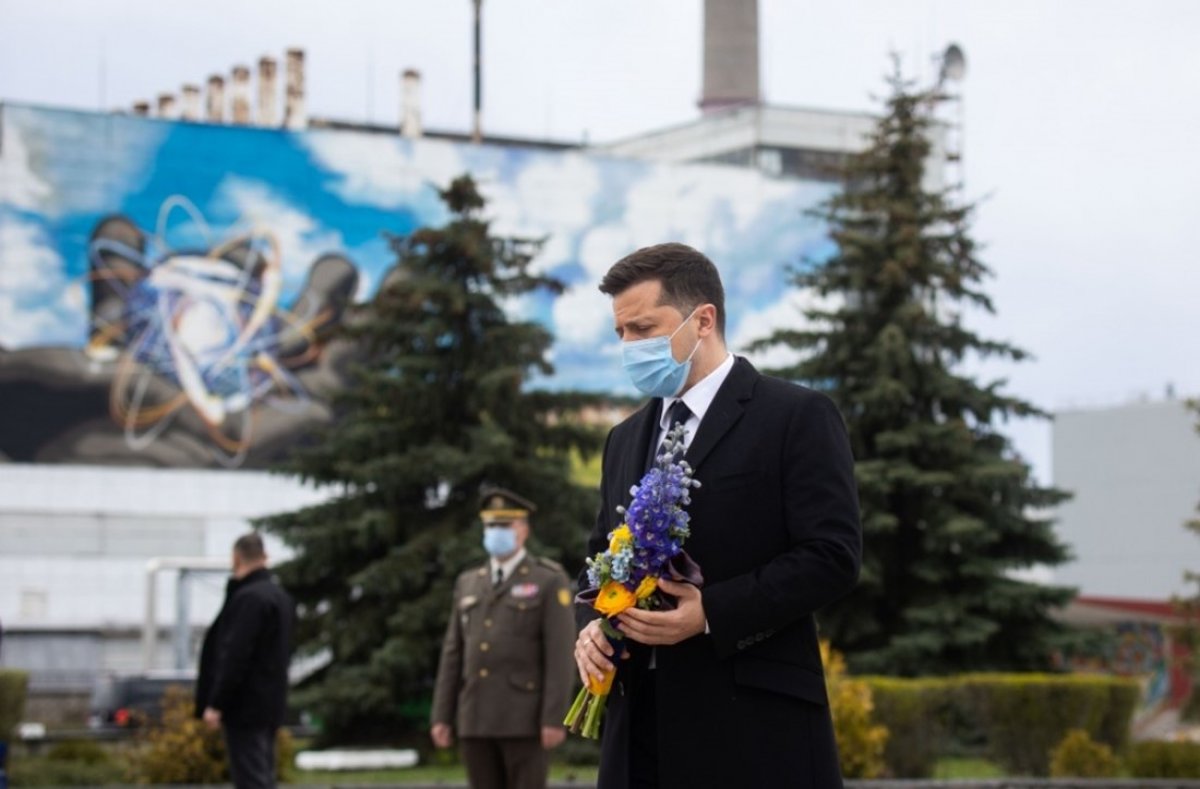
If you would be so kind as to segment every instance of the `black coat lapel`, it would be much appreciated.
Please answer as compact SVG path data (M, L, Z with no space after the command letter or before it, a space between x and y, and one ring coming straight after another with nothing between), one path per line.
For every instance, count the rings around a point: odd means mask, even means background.
M657 438L658 422L663 400L656 398L650 401L637 413L635 421L630 425L634 439L634 446L623 458L619 478L622 484L620 498L625 499L630 488L640 482L647 468L646 462L651 450L651 442Z
M711 403L684 458L695 471L700 466L722 438L742 416L745 402L752 397L755 385L761 374L747 361L739 357Z

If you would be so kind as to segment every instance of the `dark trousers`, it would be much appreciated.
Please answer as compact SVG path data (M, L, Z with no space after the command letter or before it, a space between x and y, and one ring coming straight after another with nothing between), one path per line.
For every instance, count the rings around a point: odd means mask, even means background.
M544 789L547 785L549 754L542 746L540 737L524 738L471 738L460 738L460 751L467 769L469 784L472 789Z
M640 670L630 705L630 789L656 789L659 785L658 770L657 705L655 670L644 667Z
M276 783L275 744L276 732L273 728L244 728L225 725L223 729L228 758L231 779L236 789L275 789Z

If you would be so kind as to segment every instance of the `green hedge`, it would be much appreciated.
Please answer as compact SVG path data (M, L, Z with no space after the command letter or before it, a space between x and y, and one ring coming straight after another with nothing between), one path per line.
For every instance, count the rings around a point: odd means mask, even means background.
M932 777L937 760L945 753L948 734L947 727L951 695L949 681L937 679L905 679L872 676L860 678L871 688L874 711L871 719L888 727L889 735L884 752L884 759L890 776L906 778Z
M1140 778L1200 778L1200 744L1188 742L1145 741L1137 743L1130 747L1125 760L1126 768L1132 776Z
M28 677L27 672L8 669L0 669L0 741L8 741L18 723L22 719L26 696Z
M29 756L15 757L10 760L9 778L11 786L15 789L26 787L61 786L113 786L127 784L127 774L122 764L117 760L101 745L93 741L69 740L55 744L44 756Z
M1023 675L982 674L959 677L962 699L973 717L984 722L988 747L993 758L1011 774L1048 775L1052 749L1073 729L1083 730L1094 740L1119 751L1127 744L1131 719L1141 690L1133 680L1093 675L1059 675L1037 674Z
M890 773L896 777L931 777L937 758L953 752L956 744L983 741L990 756L1010 774L1046 775L1049 771L1051 750L1073 729L1082 729L1094 740L1121 752L1127 744L1132 717L1141 693L1135 680L1092 675L1016 674L973 674L946 678L910 679L864 676L874 695L875 721L887 725L890 735L885 755Z
M120 765L113 763L93 763L69 761L56 761L43 756L36 757L10 758L8 773L10 785L14 789L22 789L26 787L70 787L127 786L126 774Z

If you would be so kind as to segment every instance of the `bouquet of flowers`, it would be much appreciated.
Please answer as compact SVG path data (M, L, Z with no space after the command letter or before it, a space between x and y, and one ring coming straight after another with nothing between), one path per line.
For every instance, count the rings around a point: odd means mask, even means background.
M690 490L701 485L692 476L692 468L682 459L686 429L680 423L668 433L652 467L631 490L632 500L628 508L618 507L624 522L610 533L608 548L587 559L589 588L576 597L576 603L589 606L602 614L601 629L614 647L614 654L620 654L623 636L614 624L616 617L629 608L658 609L674 607L674 600L658 591L658 580L665 572L669 577L699 585L703 582L698 567L681 548L689 535L689 516L684 507L690 503ZM599 726L616 669L600 680L590 677L570 707L564 723L572 731L593 739L599 737Z

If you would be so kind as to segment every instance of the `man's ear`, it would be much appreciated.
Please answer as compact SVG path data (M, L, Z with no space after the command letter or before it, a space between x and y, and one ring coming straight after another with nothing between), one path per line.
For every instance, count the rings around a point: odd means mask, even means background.
M697 308L697 318L699 322L698 331L700 337L704 337L716 331L717 326L716 315L716 307L712 304L704 304Z

